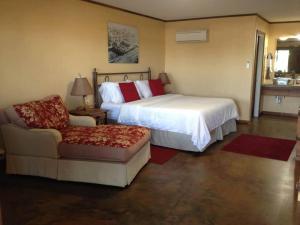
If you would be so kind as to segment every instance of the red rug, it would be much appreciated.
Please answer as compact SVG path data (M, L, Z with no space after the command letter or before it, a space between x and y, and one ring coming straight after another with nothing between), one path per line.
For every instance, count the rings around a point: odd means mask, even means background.
M175 156L178 152L177 150L170 148L160 146L152 145L151 146L151 157L150 162L157 164L163 164L168 161Z
M242 134L230 143L224 146L222 150L243 154L251 155L261 157L279 160L286 161L288 160L291 153L294 147L296 142L291 140L282 139L266 137L258 136L254 135Z

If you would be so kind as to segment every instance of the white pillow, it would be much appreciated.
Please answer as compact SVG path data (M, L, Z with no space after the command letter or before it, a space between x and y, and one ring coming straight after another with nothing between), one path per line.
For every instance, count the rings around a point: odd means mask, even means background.
M134 84L136 88L138 94L141 100L143 98L142 94L139 89L137 83L137 81L134 81Z
M106 82L102 83L99 89L99 92L102 98L103 102L108 103L115 103L117 104L124 103L124 99L122 94L118 83L112 82Z
M152 93L150 88L148 80L137 80L139 81L135 81L135 84L139 93L141 93L141 95L143 98L147 98L152 97Z

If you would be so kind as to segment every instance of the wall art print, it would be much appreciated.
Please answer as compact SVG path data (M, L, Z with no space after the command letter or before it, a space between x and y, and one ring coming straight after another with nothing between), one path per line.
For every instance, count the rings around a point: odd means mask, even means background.
M108 49L109 63L138 63L139 61L139 51L138 36L138 32L136 28L131 26L124 25L115 23L108 23Z

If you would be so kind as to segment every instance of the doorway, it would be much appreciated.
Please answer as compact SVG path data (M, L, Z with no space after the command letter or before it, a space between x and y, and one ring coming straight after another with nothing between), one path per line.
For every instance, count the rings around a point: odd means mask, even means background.
M254 88L253 92L253 96L252 117L257 118L258 118L260 114L261 98L261 89L263 77L264 59L264 55L265 37L265 33L261 32L262 31L257 31L256 34L256 46L255 53L256 51L255 58L255 72L254 83L253 88Z

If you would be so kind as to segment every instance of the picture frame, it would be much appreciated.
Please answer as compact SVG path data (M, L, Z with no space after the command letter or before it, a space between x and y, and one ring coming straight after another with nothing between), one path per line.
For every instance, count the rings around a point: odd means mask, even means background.
M111 22L108 22L108 59L109 63L125 63L134 64L139 62L139 37L137 28L134 27Z

